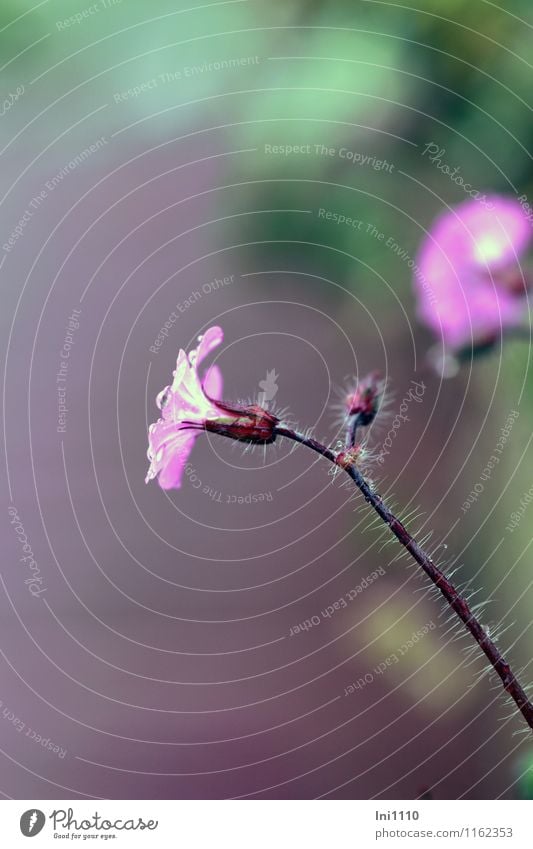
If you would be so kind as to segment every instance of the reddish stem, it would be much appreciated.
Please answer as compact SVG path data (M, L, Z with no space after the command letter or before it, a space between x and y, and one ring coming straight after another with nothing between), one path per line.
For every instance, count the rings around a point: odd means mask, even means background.
M315 440L289 428L277 425L276 433L308 447L346 471L368 502L388 526L399 541L410 553L441 593L471 634L500 678L506 691L517 706L530 728L533 729L533 706L508 663L477 618L466 600L411 535L400 520L396 518L382 499L371 487L354 463L348 461L346 453L337 454Z

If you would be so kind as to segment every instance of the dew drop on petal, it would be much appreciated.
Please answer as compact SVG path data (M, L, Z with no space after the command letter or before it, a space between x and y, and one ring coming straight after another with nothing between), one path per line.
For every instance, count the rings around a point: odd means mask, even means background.
M204 337L203 334L201 334L197 337L197 341L200 342L202 341Z
M159 409L163 409L163 407L167 404L170 387L168 386L157 395L156 404Z

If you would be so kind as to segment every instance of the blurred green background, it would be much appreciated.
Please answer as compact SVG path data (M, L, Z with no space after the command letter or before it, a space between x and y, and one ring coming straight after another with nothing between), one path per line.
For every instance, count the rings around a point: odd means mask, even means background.
M212 185L237 187L210 193L205 218L213 221L232 215L214 232L194 234L196 254L247 243L240 272L284 271L287 284L257 279L252 293L260 300L280 296L312 304L340 324L356 345L360 369L383 368L391 382L393 412L412 378L427 381L425 403L412 412L413 424L400 431L381 483L407 511L419 506L424 515L412 524L449 545L442 563L461 566L460 579L481 590L478 600L491 599L484 616L494 623L526 683L533 679L531 624L533 609L530 508L512 534L504 529L532 482L530 442L533 398L527 341L510 341L468 364L445 384L424 371L424 357L433 340L417 322L409 263L433 219L446 206L461 202L466 195L423 154L427 144L438 144L444 161L480 191L533 197L531 94L532 0L509 0L504 8L486 0L421 0L407 4L374 0L247 0L219 3L111 1L88 4L52 0L38 4L4 0L0 9L0 38L4 97L22 85L25 91L2 115L3 186L3 233L9 235L32 192L88 143L103 135L109 144L87 164L82 189L72 182L70 204L106 174L139 156L131 184L115 188L117 197L150 177L198 158L211 157L182 195L209 190ZM516 719L500 724L512 711L495 698L485 743L483 724L471 757L472 777L460 792L532 798L530 744ZM461 643L445 642L433 630L421 647L407 657L400 678L386 681L403 688L393 714L431 691L428 704L436 716L467 691L483 662L466 667ZM367 665L377 664L436 613L428 600L428 613L401 619L416 590L389 575L388 588L360 603L369 617L359 634L367 641ZM460 507L479 478L511 410L520 412L503 457L478 503L464 515ZM440 743L453 751L453 737L495 693L483 681L461 707ZM7 293L2 328L8 330L20 282L37 252L26 236L27 247L5 263L21 261ZM320 208L363 221L362 230L322 219ZM325 344L339 371L332 378L340 384L349 360L335 362L335 336ZM292 408L305 408L307 377L289 400ZM390 250L368 232L369 224L395 241L400 251ZM146 333L151 339L169 312L164 301ZM45 236L67 208L52 211L41 231ZM421 778L419 785L438 784L444 768ZM350 530L353 515L345 510L338 533ZM300 146L300 153L268 152L273 146ZM368 572L383 560L374 547ZM301 791L312 795L327 790L318 784ZM243 300L250 293L242 287L230 296ZM161 207L173 200L162 186ZM357 154L355 163L339 153L342 149ZM378 444L388 429L386 422L375 437ZM108 203L113 203L115 184L110 183ZM399 592L396 602L387 598L394 588ZM147 254L158 242L146 239ZM71 245L65 237L61 260ZM317 154L315 145L335 151ZM453 783L442 792L454 796Z

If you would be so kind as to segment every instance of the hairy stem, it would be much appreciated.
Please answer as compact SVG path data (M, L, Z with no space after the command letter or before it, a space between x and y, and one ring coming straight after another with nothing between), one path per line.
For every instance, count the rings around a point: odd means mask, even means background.
M368 502L387 525L398 540L409 552L447 601L479 646L500 678L506 691L517 706L530 728L533 729L533 706L508 663L473 612L466 600L411 535L400 520L395 516L382 499L370 486L355 464L349 460L349 456L342 452L338 454L315 440L289 428L279 425L276 429L276 433L308 447L344 470L354 482Z
M359 424L359 416L358 414L350 416L346 432L346 446L349 448L354 446L356 441L357 431Z

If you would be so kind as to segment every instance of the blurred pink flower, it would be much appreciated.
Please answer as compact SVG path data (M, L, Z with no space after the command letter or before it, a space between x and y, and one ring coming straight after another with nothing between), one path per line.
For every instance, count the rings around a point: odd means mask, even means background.
M503 329L520 325L525 317L525 293L519 262L531 239L531 227L518 200L499 196L489 196L483 204L478 200L466 201L437 218L420 248L415 266L414 285L418 300L418 317L442 339L444 344L456 350L468 345L489 342L496 337ZM518 292L509 284L517 282L522 283Z
M223 330L215 325L198 338L199 346L187 355L183 350L179 351L173 383L160 392L155 402L162 412L162 418L150 425L148 434L149 442L148 455L150 466L145 480L146 484L157 476L160 486L164 489L179 488L185 467L196 438L200 433L208 431L239 440L264 444L274 441L277 418L261 408L254 405L243 408L232 407L220 400L223 382L219 367L212 366L201 381L198 374L198 368L206 356L223 341Z
M199 346L187 355L183 350L179 351L173 383L161 391L155 400L163 417L149 427L149 440L148 457L151 462L146 478L146 483L157 476L162 489L180 488L183 471L197 436L204 430L206 419L216 419L222 412L215 402L219 399L222 391L222 377L218 366L212 366L201 382L196 370L207 355L223 341L223 330L218 327L211 327L204 335L199 337Z

